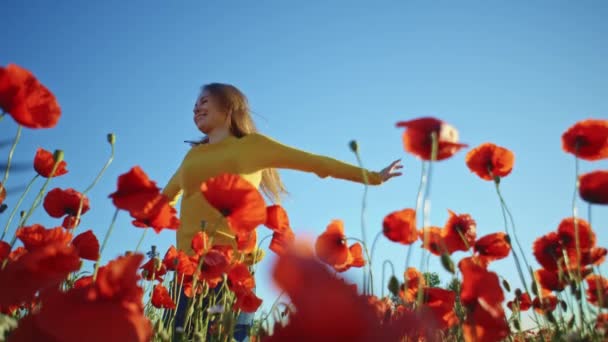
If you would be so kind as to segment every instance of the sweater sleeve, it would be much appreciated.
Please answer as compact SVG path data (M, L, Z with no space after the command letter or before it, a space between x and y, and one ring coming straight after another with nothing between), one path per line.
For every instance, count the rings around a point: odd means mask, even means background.
M382 183L382 179L380 173L371 171L340 161L336 159L300 150L283 144L271 138L259 133L255 133L250 135L254 156L252 161L258 169L271 168L281 168L290 169L314 173L319 177L324 178L330 176L335 178L373 185L378 185Z
M167 184L162 191L162 194L168 197L170 202L170 206L175 206L177 202L181 196L183 192L180 186L179 177L180 177L181 167L172 176Z

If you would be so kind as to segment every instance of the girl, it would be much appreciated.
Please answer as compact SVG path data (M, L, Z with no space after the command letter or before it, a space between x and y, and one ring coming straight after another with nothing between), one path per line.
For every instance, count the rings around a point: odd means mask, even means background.
M364 172L369 185L379 185L393 177L402 175L397 170L402 168L400 160L396 160L379 172L372 172L331 158L302 151L282 144L264 135L258 133L251 117L247 99L243 93L231 84L212 83L204 86L194 106L194 123L205 136L201 141L192 143L193 147L189 151L163 191L174 206L182 194L180 210L181 225L177 232L177 249L192 255L191 241L195 234L200 231L202 222L220 222L216 229L223 233L215 235L214 244L237 247L234 236L219 212L212 207L200 193L200 184L209 178L224 173L238 174L261 190L272 202L279 202L281 195L287 192L275 168L284 168L316 173L320 178L332 177L361 183L365 182ZM252 320L252 315L241 315L235 333L237 341L242 341L247 334ZM184 305L178 303L176 322L176 328L183 324ZM258 250L245 257L246 262L250 263L261 258L262 251Z

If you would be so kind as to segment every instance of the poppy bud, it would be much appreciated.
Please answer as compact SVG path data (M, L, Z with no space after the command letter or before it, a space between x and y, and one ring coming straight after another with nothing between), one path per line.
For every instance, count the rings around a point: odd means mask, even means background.
M441 255L441 261L444 268L449 272L453 274L455 273L455 269L454 264L449 255L445 253Z
M352 152L357 153L358 151L358 145L356 141L355 140L351 140L353 141L350 141L349 146Z
M109 133L107 136L107 141L112 145L116 144L115 143L116 137L115 139L115 134L113 133Z
M502 283L503 287L508 291L506 292L510 292L511 290L510 285L506 279L503 279Z
M6 204L2 204L1 206L0 204L0 214L4 212L8 207Z
M393 274L389 280L388 285L388 289L394 296L398 296L399 292L399 289L400 285L398 280Z
M61 150L55 150L53 156L55 162L58 163L62 161L63 161L64 157L64 152Z

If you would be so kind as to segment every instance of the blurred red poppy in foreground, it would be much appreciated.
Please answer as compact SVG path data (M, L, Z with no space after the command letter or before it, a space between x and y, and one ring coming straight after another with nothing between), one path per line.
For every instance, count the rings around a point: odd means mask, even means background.
M437 161L446 159L452 156L462 148L469 145L458 143L458 131L450 125L438 119L431 117L425 117L407 121L401 121L396 124L397 127L402 127L406 128L403 134L403 144L405 151L414 155L423 160L431 160L432 148L432 135L435 134L438 144L437 154L436 159Z
M10 64L5 67L0 67L0 109L10 114L17 123L26 127L34 129L49 128L55 127L59 120L61 115L61 109L55 97L48 88L41 84L37 78L28 70L20 66L14 64Z
M39 312L28 316L25 322L22 321L11 337L16 341L40 341L44 340L59 341L136 341L141 342L150 341L152 337L152 326L148 318L144 315L143 290L137 283L139 279L136 271L144 257L140 254L135 254L114 260L99 269L96 281L84 286L72 289L64 293L57 290L45 292L42 299L44 304Z
M580 184L579 193L582 199L592 204L601 204L603 205L608 204L608 171L604 170L600 170L588 173L581 175L580 177Z
M202 183L201 187L201 191L206 200L227 219L228 225L234 234L249 234L257 227L266 222L266 206L263 197L256 187L242 177L232 174L223 174L211 178Z
M497 275L476 264L471 258L465 258L460 261L459 266L463 276L461 292L461 301L463 305L467 310L467 316L464 325L464 333L465 341L499 341L506 337L510 331L502 306L504 299L504 295Z
M608 120L592 119L588 119L577 122L562 134L562 147L564 151L573 154L582 159L593 161L608 158Z
M515 156L510 150L492 143L484 143L468 152L466 156L466 164L471 171L484 180L494 181L494 177L504 177L510 174L513 167Z
M273 277L279 287L287 293L296 309L295 313L290 313L288 323L284 326L279 323L275 326L273 335L264 339L264 341L312 340L317 341L397 341L406 334L415 331L423 331L434 324L432 317L428 316L426 321L420 320L415 314L408 312L403 312L399 318L384 324L379 320L375 309L366 296L358 295L356 288L333 276L331 272L310 255L306 247L302 253L292 249L278 259L273 271Z

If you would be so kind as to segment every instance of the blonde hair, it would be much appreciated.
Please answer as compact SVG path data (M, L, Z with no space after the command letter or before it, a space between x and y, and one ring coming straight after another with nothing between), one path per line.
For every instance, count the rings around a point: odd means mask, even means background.
M210 83L205 85L201 88L201 92L207 91L219 104L226 112L231 113L230 133L239 139L244 136L258 131L252 118L247 98L239 89L232 85L221 83ZM281 199L281 195L288 193L276 169L269 168L262 171L262 176L260 188L266 197L273 202L279 203ZM197 143L208 143L208 138L206 137Z

